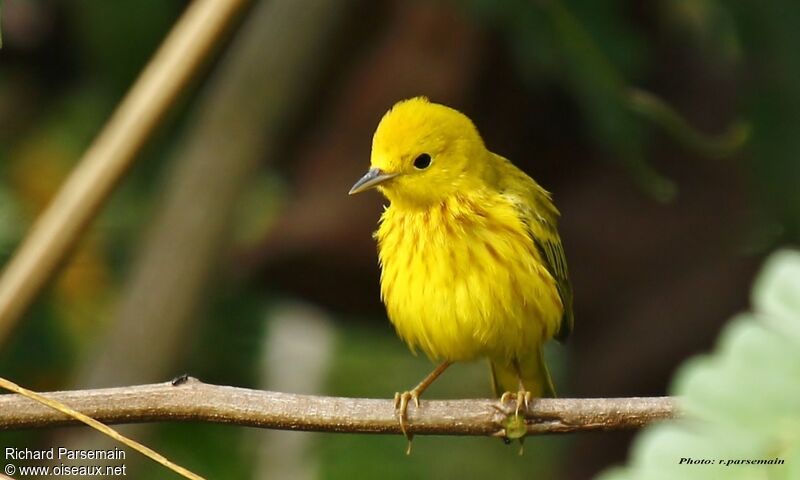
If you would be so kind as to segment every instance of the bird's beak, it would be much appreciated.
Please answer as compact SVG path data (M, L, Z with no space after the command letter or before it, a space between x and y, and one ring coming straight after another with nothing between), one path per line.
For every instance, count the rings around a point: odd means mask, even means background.
M377 168L372 168L355 183L349 191L349 195L357 194L372 188L398 175L397 173L386 173Z

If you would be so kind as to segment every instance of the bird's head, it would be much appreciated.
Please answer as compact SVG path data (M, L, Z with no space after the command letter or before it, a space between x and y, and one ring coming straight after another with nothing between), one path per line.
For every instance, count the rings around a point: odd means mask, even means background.
M370 169L352 188L349 193L355 194L375 187L393 203L422 207L438 203L456 192L471 188L481 180L485 170L488 153L478 132L471 120L457 110L438 104L429 102L425 97L416 97L396 104L384 115L377 128L373 138Z

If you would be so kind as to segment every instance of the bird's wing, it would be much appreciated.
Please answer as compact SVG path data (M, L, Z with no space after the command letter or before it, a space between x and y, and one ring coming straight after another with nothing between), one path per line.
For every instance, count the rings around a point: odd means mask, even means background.
M564 312L559 329L555 336L558 341L564 342L572 331L574 324L572 301L573 294L571 284L568 277L568 271L563 247L555 225L545 218L534 215L534 222L538 223L538 228L528 225L531 232L531 238L545 261L545 266L557 283L557 288L564 308ZM533 230L538 230L534 234Z
M574 324L574 317L572 304L573 298L572 287L569 280L566 260L561 240L557 230L557 220L559 213L551 200L550 194L527 175L504 159L507 167L511 167L514 171L509 171L505 177L509 179L501 186L504 193L515 206L519 212L521 220L525 226L529 236L539 252L548 271L556 281L556 286L562 302L564 310L559 329L554 338L561 342L565 341L572 331Z

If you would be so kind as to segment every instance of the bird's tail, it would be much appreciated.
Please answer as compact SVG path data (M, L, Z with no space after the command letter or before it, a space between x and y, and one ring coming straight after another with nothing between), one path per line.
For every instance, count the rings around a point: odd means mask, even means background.
M490 360L493 387L496 397L505 392L517 392L520 388L520 379L525 390L531 392L534 397L556 397L555 389L550 375L544 360L543 352L541 347L530 354L509 363L494 360Z

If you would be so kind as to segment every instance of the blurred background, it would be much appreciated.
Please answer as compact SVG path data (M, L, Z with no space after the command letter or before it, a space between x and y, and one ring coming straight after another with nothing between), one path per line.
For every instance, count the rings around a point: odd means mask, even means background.
M561 397L662 396L675 367L688 356L709 349L725 320L747 306L750 283L760 261L776 247L800 241L800 3L699 0L465 0L459 1L257 0L252 5L144 151L60 273L0 347L0 374L38 391L162 382L185 372L211 383L306 393L385 398L412 386L432 368L428 359L413 356L395 336L379 300L376 248L371 237L384 201L376 192L349 198L346 191L368 166L372 132L383 113L397 100L421 94L464 111L475 121L490 149L511 159L554 194L575 293L576 328L568 343L547 351ZM4 264L188 3L176 0L60 1L5 0L0 11L0 261ZM524 457L497 439L417 437L409 458L402 437L278 432L202 424L134 426L132 434L176 462L210 478L531 478L584 479L625 458L631 433L602 433L528 438ZM488 397L491 393L485 361L451 368L424 398ZM90 445L103 440L78 428L0 433L0 446ZM164 479L169 473L128 453L129 477Z

